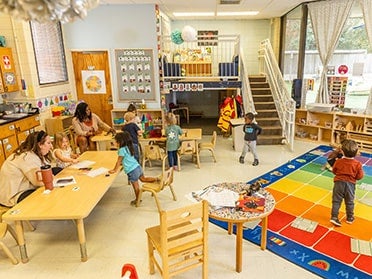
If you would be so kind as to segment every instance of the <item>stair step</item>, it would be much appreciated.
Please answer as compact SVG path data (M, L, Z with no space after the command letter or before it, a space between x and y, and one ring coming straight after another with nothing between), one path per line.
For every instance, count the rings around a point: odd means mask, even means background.
M248 78L250 82L265 82L266 80L266 76L260 75L249 75Z
M257 144L260 145L276 145L283 144L283 137L278 135L266 135L268 136L263 135L259 135L257 140Z
M269 88L251 88L252 95L257 95L255 94L262 95L272 95L271 89Z
M254 102L255 105L266 105L275 104L275 102Z
M280 119L277 117L267 117L265 118L256 118L257 123L259 121L275 121Z
M276 129L282 130L282 127L280 126L265 126L265 130L278 130Z
M259 113L263 113L268 112L266 113L273 112L277 112L277 110L275 109L261 109L257 110L256 108L256 112Z
M270 88L269 84L266 82L250 82L250 87L253 88L258 88L265 89Z
M272 95L264 95L260 94L259 96L259 94L255 94L254 96L253 94L253 98L259 97L266 98L272 98Z

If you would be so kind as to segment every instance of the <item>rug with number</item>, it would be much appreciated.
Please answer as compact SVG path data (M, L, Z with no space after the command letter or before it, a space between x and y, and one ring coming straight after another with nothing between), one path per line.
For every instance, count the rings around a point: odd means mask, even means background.
M324 278L360 279L365 278L372 278L372 154L363 153L355 159L363 163L364 178L356 183L355 220L351 225L345 222L346 218L344 204L342 205L339 216L342 226L336 227L330 223L330 217L333 181L333 173L322 168L332 148L322 145L249 182L252 183L259 180L262 184L276 199L276 207L273 213L269 216L267 249L288 260ZM258 245L260 244L261 230L260 225L244 231L244 238ZM227 223L210 219L212 223L227 229Z

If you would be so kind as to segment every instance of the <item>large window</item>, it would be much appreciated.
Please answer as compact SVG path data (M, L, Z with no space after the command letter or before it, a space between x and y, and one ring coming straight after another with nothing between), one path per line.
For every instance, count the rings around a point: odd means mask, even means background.
M39 81L39 85L44 85L64 82L68 81L67 69L66 64L61 25L59 22L53 22L43 23L31 22L30 24L36 62Z

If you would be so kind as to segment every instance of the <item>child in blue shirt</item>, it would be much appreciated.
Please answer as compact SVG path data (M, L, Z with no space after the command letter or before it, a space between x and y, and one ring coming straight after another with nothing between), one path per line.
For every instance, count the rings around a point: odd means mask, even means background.
M139 180L142 182L153 182L158 179L151 177L145 177L143 174L142 168L134 156L135 154L132 139L130 134L126 131L115 134L115 138L116 142L119 148L118 153L118 158L114 168L108 172L112 174L116 172L120 169L121 165L128 177L128 179L132 185L135 193L136 199L130 202L131 205L136 205L139 193Z

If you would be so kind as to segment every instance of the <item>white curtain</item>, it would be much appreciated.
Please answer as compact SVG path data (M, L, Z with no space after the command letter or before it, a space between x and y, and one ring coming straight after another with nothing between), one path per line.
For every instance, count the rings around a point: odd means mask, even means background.
M362 9L365 24L365 28L368 36L369 42L369 43L372 47L372 0L359 0L359 3ZM371 89L368 101L366 108L366 114L372 114L372 87Z
M321 75L320 84L316 102L321 103L329 103L329 98L327 84L327 70L328 64L331 59L341 33L354 1L355 0L334 0L332 1L327 1L313 2L308 4L309 13L313 29L315 39L323 67Z

